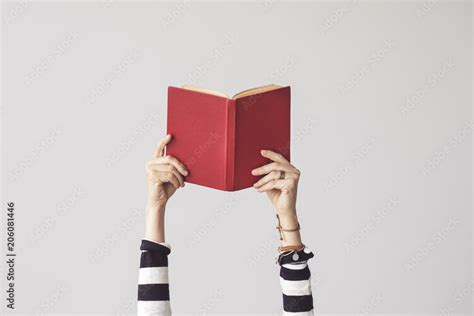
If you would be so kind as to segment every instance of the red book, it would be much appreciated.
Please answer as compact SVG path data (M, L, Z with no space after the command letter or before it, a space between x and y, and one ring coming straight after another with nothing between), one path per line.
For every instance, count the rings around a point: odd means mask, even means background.
M269 85L243 91L230 98L221 93L187 86L182 88L168 87L168 101L167 132L173 136L173 140L167 147L167 154L171 155L183 162L189 171L189 175L185 178L186 182L226 191L234 191L250 187L260 178L252 175L250 170L271 162L260 155L260 149L268 149L283 154L289 161L290 157L290 87L282 87L275 85Z

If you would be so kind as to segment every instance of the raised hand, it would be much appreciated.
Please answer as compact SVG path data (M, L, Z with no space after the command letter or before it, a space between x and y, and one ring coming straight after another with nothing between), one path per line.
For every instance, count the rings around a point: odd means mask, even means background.
M296 209L296 204L298 184L300 176L300 171L295 167L282 155L269 150L262 150L260 155L274 161L268 164L252 170L252 174L256 176L264 176L253 185L260 192L266 192L269 198L276 209L282 242L282 246L301 247L302 245L300 233L299 231L300 227L298 220Z
M146 163L147 178L148 186L148 206L155 207L164 207L169 199L176 191L179 187L184 187L185 183L183 177L188 175L188 172L184 164L177 159L171 156L164 156L164 150L166 145L169 144L172 138L171 135L166 135L160 142L155 149L154 158Z
M266 175L254 184L254 186L259 192L266 192L271 201L277 210L278 213L284 213L295 212L296 208L297 188L300 175L300 171L295 167L282 155L269 150L262 150L260 155L274 161L268 164L252 170L252 174L257 176L262 175Z

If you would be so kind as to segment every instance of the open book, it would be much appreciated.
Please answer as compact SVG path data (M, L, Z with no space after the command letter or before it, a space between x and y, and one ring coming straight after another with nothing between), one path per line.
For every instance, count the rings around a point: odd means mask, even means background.
M290 160L290 87L284 87L276 85L267 85L261 87L245 90L231 97L219 92L189 86L168 88L167 132L173 135L173 140L167 147L167 154L174 156L183 162L190 172L184 181L226 191L233 191L251 187L259 178L251 174L251 170L270 162L259 154L261 149L269 149L283 154L286 158Z

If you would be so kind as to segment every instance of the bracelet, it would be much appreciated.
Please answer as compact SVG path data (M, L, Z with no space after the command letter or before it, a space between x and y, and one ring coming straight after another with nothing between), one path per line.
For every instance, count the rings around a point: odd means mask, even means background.
M294 246L283 247L279 247L279 251L284 250L284 251L280 253L276 259L276 263L281 264L279 265L298 263L303 263L315 256L306 246L302 245L303 246ZM289 250L290 247L294 248L293 250Z
M291 252L295 252L300 251L306 248L304 244L301 245L296 245L282 246L278 247L279 254L280 253Z
M284 238L284 234L283 236L282 231L285 232L290 232L299 231L300 229L300 225L298 221L297 226L298 227L291 229L285 229L281 226L280 219L279 215L277 213L276 215L278 223L276 227L276 228L279 232L280 238L280 240L285 240Z

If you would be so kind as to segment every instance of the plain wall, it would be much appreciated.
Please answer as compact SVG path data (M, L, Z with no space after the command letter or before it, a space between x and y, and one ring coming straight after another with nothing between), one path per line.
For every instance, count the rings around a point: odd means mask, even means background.
M274 1L229 3L184 1L169 3L103 1L99 2L12 2L3 4L2 91L2 215L5 219L7 201L16 203L16 313L135 313L140 239L144 234L145 178L144 162L151 158L155 145L165 133L167 85L191 84L231 93L267 83L289 84L292 88L292 160L302 172L298 201L303 240L316 254L311 263L314 302L319 313L402 313L413 314L472 313L472 267L472 5L468 2L427 1L387 2L292 2ZM267 197L250 189L230 194L189 184L171 198L167 211L167 240L171 243L170 270L172 308L177 313L277 313L282 309L277 266L274 261L278 244L274 212ZM1 264L3 287L6 264Z

